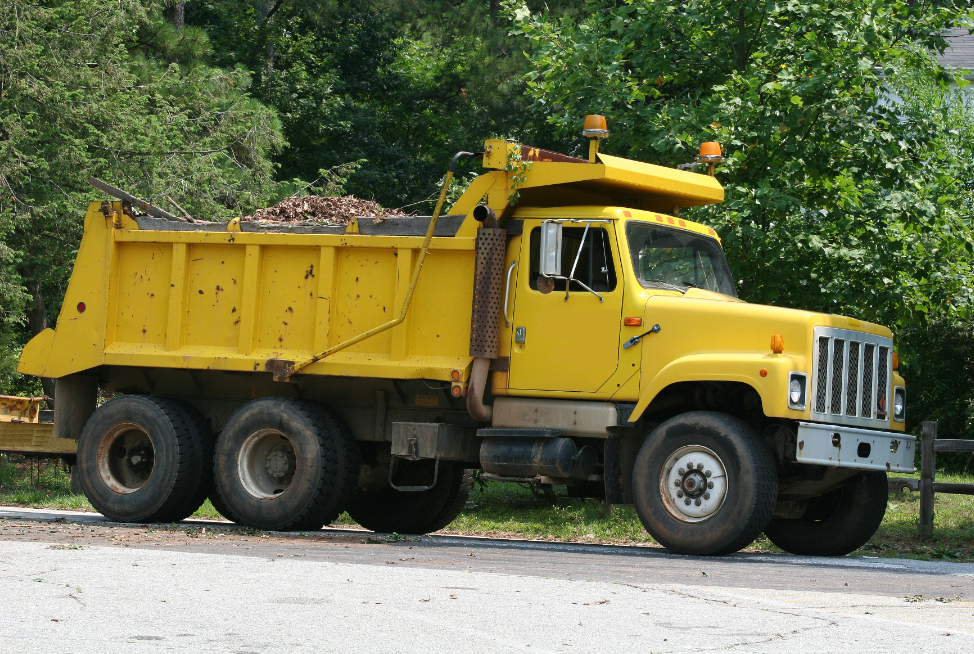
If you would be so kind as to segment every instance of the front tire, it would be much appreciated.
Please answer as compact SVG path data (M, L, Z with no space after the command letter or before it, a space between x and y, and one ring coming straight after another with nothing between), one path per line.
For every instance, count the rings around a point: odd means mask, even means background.
M308 401L269 397L251 401L239 409L228 421L217 442L214 460L214 477L228 518L245 525L267 530L316 530L336 519L346 507L357 479L360 457L354 438L344 420L321 405Z
M409 534L424 534L440 530L452 522L464 507L473 483L472 471L464 469L462 464L441 461L435 487L426 491L397 491L389 485L377 493L360 496L351 503L346 511L360 525L375 532ZM432 482L432 462L400 460L396 481L400 484L426 485Z
M888 498L888 486L886 473L882 471L865 472L858 482L842 487L810 500L803 516L795 519L773 518L765 528L765 534L776 546L792 554L818 556L841 556L859 549L875 534L885 515Z
M664 422L651 433L642 446L636 459L633 477L633 497L636 510L644 526L657 542L676 553L698 555L720 555L737 551L751 543L763 530L771 517L777 497L777 472L772 454L746 422L726 414L699 411L682 414Z
M212 437L202 418L191 406L161 397L131 395L112 399L96 410L85 426L79 441L77 463L72 474L77 474L84 493L95 508L109 519L118 522L175 522L187 518L201 506L212 486Z

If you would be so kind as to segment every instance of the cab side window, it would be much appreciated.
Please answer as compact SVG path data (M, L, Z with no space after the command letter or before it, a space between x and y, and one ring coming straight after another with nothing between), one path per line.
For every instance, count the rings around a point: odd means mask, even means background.
M583 243L582 238L585 227L564 227L562 238L562 276L569 277L580 248L581 252L575 271L574 278L580 281L596 292L610 292L616 288L616 276L609 236L605 229L596 225L591 225ZM537 281L540 270L540 227L534 227L530 235L530 287L534 290L538 289ZM559 279L555 281L554 292L564 292L566 281ZM573 281L570 292L588 292Z

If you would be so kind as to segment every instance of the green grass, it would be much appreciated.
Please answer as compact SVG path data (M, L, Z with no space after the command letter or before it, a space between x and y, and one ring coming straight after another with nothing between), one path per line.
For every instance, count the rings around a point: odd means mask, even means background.
M0 505L8 505L86 511L94 510L84 496L71 492L70 473L56 460L34 460L16 456L0 455Z
M884 521L877 533L858 553L869 555L964 561L974 561L974 496L964 495L940 494L935 495L933 536L928 539L919 535L919 492L891 494ZM938 472L935 478L939 482L974 483L974 475L947 474ZM919 474L895 476L919 479Z
M463 512L443 533L521 538L538 540L639 545L651 545L655 542L645 531L631 506L617 506L608 511L603 504L590 500L577 500L564 497L564 487L555 487L559 495L553 502L521 485L490 482L474 489ZM940 494L936 496L934 535L930 538L921 537L918 530L919 493L890 495L888 509L883 523L872 539L856 555L967 561L974 561L974 496ZM20 458L0 455L0 505L10 505L93 511L85 497L71 492L69 475L54 461L29 462ZM974 483L974 475L937 474L937 481ZM193 516L203 518L220 518L219 514L208 501ZM748 549L754 551L780 551L762 536ZM336 521L335 526L356 525L346 513Z

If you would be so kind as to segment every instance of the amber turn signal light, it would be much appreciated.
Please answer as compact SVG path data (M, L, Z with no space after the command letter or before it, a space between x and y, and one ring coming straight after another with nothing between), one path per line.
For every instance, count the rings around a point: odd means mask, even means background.
M783 337L779 334L772 334L771 345L771 349L774 354L779 354L783 353L784 346L783 341Z
M454 397L459 397L463 395L463 390L461 386L457 384L454 384L451 389L451 392Z
M454 369L451 373L451 379L454 381L460 381L461 377L461 372L458 370Z
M642 326L642 318L638 317L625 317L624 320L624 325L628 327L638 327Z
M899 363L898 354L894 352L892 356L892 366L893 370L898 370Z

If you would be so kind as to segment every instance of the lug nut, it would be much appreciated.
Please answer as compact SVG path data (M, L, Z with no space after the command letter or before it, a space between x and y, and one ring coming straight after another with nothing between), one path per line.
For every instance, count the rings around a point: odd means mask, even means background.
M697 463L697 469L702 469L704 468L704 464L703 463L699 463L698 465Z
M709 477L713 476L712 475L711 471L708 470L705 472L705 476L709 478Z
M696 499L695 501L695 505L698 506L702 505L701 504L701 500L700 499Z
M686 498L685 501L685 505L689 505L691 504L691 500L688 498Z
M708 489L713 489L714 487L714 483L709 481L707 485Z
M703 496L705 500L709 500L710 498L711 497L709 492L705 493L704 496Z
M681 469L678 469L678 474L682 476L683 475L685 474L685 470L683 468L679 468Z
M682 490L678 490L677 493L677 497L683 497L683 492Z
M680 480L675 480L674 483L675 486L679 487L681 484Z

